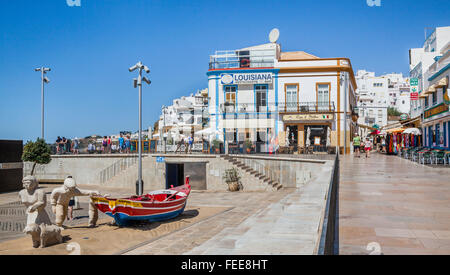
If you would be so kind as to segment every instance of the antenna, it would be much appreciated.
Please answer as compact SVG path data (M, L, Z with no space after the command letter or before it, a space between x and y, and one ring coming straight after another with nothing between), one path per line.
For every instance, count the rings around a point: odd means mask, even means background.
M272 43L276 43L279 38L280 33L278 29L276 28L275 28L270 32L269 37L269 41Z

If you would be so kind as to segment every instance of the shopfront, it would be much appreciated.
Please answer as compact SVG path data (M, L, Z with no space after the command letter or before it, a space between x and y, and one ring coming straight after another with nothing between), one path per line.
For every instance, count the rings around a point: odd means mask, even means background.
M282 117L287 137L286 145L295 147L294 151L296 151L300 148L304 148L308 147L312 148L313 152L326 152L331 145L331 133L333 126L334 114L299 114L283 115Z
M450 148L450 115L449 106L443 103L429 109L424 112L424 120L422 125L423 129L424 137L424 143L426 147L436 148Z

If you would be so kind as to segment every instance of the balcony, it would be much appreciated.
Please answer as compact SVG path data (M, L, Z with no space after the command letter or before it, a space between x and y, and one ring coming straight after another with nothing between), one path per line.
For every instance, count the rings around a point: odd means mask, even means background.
M236 117L243 118L255 118L262 117L266 118L274 114L276 110L276 103L270 103L267 105L257 106L253 103L245 104L247 103L232 104L234 103L224 103L219 105L219 112L223 115L232 115ZM290 103L286 103L278 103L278 109L279 113L306 113L329 112L335 112L336 108L334 102L310 102Z
M299 113L320 112L334 112L335 110L335 104L334 102L330 102L326 101L328 102L310 102L288 103L279 103L278 108L281 114L282 113Z
M252 50L230 51L216 51L215 55L210 56L209 68L210 70L221 69L230 69L235 68L239 69L246 68L254 68L273 67L276 56L274 50Z

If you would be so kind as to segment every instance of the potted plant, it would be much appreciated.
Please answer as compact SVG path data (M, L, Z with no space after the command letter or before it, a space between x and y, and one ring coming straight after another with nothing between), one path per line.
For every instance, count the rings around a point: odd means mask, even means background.
M228 190L233 192L238 191L240 190L240 186L239 181L241 177L240 178L239 171L235 168L233 166L233 168L225 170L225 172L223 176L223 178L228 185Z
M245 148L247 153L250 154L251 152L252 147L253 145L251 141L247 139L245 142Z
M212 142L214 150L215 150L215 153L219 154L220 152L220 147L221 141L217 139L214 139Z
M34 175L34 171L36 166L36 164L46 164L50 163L51 159L51 150L50 146L46 144L45 140L43 139L38 138L36 142L28 141L24 147L22 156L22 160L25 161L29 162L33 162L32 170L31 171L31 175Z

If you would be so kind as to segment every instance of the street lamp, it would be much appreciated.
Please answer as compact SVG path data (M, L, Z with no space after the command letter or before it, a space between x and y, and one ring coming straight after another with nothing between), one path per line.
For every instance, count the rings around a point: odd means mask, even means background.
M138 195L143 195L142 168L142 80L144 80L147 84L151 84L151 81L146 78L147 77L142 77L142 73L143 69L146 73L150 73L150 69L139 61L133 67L129 68L129 71L132 72L136 70L139 70L138 78L133 78L134 84L134 88L139 87L139 126L138 149L139 158L138 165Z
M47 84L51 81L44 75L48 72L52 70L49 68L42 67L40 68L36 68L35 71L40 71L41 73L41 83L42 81L41 90L41 136L43 140L44 138L44 83L48 83Z

